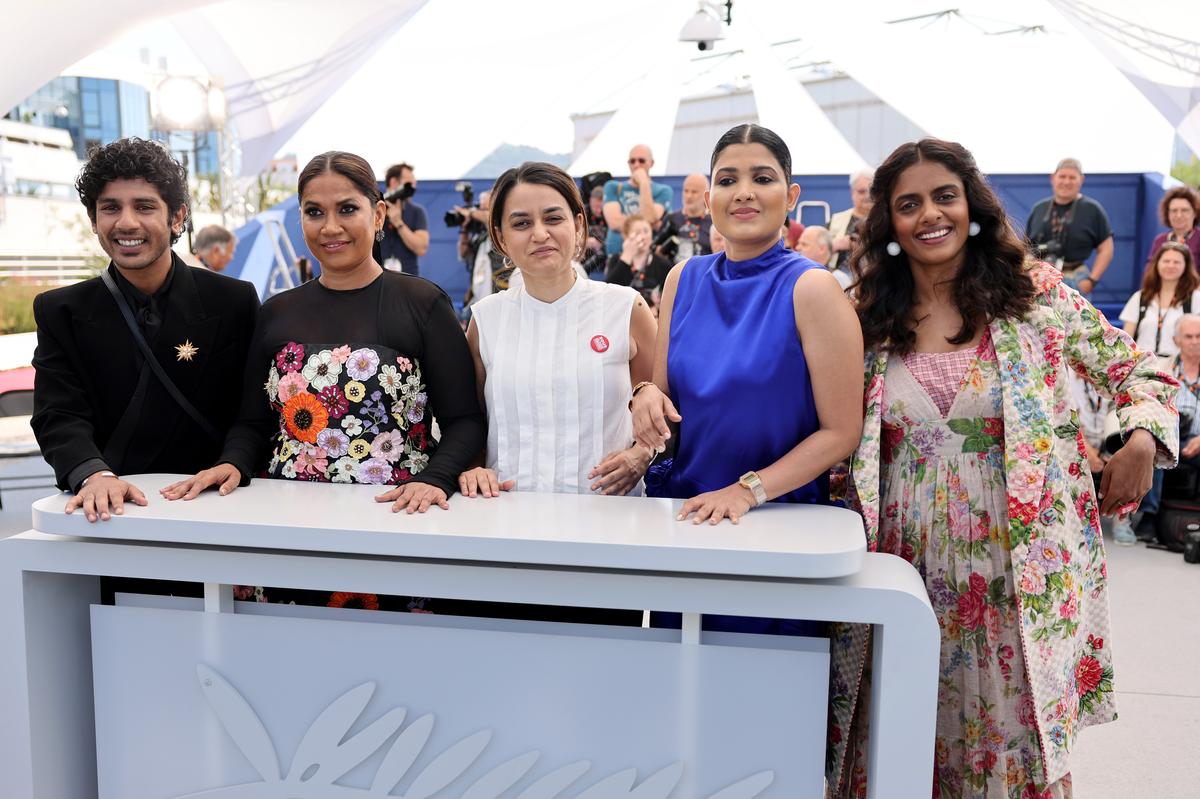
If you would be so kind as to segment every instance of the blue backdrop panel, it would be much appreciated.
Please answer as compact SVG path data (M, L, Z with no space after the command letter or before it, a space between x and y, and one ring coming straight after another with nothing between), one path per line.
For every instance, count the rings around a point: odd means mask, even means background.
M1093 299L1112 319L1139 285L1151 241L1162 228L1156 211L1163 192L1161 174L1088 174L1083 191L1101 203L1107 211L1114 231L1115 257ZM420 259L421 275L439 284L459 306L469 283L466 268L456 257L458 229L445 227L442 216L463 199L453 186L459 181L421 180L415 199L427 209L431 242L429 252ZM1019 233L1024 231L1024 223L1034 203L1051 193L1047 174L1005 174L989 178ZM254 220L237 232L241 243L227 273L252 280L263 294L275 253L264 235L251 242L262 226ZM796 176L802 188L801 200L827 201L834 213L850 205L847 176ZM284 227L298 255L314 260L303 241L297 199L293 197L271 210L284 212ZM681 207L683 175L656 178L674 189L674 209ZM802 221L809 225L820 223L818 210L807 209ZM476 195L491 187L492 180L471 180Z

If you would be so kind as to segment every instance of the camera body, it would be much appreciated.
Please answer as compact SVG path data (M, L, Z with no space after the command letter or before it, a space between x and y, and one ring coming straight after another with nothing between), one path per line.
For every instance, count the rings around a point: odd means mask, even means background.
M469 208L474 208L474 196L473 185L468 181L460 181L455 184L455 190L461 194L462 200L462 207ZM443 217L444 223L447 227L459 227L463 226L467 219L463 214L451 209L445 213Z
M385 193L382 198L386 202L404 201L410 198L415 194L416 188L413 183L404 183Z
M680 244L679 232L671 218L669 214L664 219L661 228L652 241L651 248L667 260L673 263L678 259Z
M1059 239L1055 238L1048 241L1036 244L1037 255L1047 261L1052 261L1062 257L1064 249L1063 244Z

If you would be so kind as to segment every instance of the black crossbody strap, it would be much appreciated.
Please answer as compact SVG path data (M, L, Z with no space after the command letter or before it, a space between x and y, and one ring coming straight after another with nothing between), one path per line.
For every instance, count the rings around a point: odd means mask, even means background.
M115 301L146 363L161 384L184 412L211 438L216 441L220 441L224 438L219 432L186 398L166 373L151 350L142 333L124 296L107 269L101 271L101 278Z

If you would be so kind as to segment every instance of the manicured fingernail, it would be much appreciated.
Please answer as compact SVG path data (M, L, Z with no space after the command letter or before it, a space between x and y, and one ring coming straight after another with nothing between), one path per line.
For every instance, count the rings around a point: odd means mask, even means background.
M676 517L677 520L682 520L684 519L684 515L681 513L682 514L678 514Z

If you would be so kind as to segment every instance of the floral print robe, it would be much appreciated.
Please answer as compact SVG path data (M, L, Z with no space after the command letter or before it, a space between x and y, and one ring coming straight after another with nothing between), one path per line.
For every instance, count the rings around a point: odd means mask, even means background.
M1037 781L1049 785L1069 773L1069 756L1080 729L1115 719L1106 568L1097 502L1085 458L1082 433L1071 401L1066 368L1071 367L1114 401L1123 432L1146 428L1160 444L1155 466L1169 469L1178 456L1178 422L1173 400L1178 383L1157 369L1154 354L1137 350L1130 336L1112 326L1050 267L1039 263L1030 270L1038 291L1034 308L1021 320L994 320L989 326L1000 369L1009 539L1019 613L1020 636L1045 772ZM847 747L856 743L864 668L868 668L868 626L841 624L832 626L831 698L827 774L833 795L863 796L869 775L846 773ZM850 500L864 516L868 551L879 549L883 399L888 353L867 353L864 434L851 462ZM1048 556L1056 560L1052 570L1044 562Z

